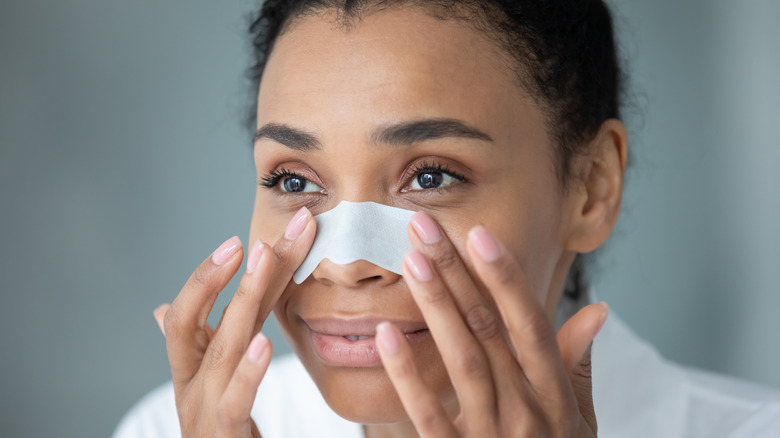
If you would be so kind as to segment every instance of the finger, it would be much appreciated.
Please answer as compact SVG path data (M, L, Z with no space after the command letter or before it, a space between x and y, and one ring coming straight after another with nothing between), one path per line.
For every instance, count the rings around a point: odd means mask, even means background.
M209 345L204 362L210 370L223 371L221 380L212 378L211 382L220 382L226 384L248 344L253 334L252 328L254 327L261 299L267 285L269 274L268 270L271 248L257 240L252 246L249 253L246 270L240 281L238 288L229 305L223 310L223 314L212 341Z
M410 419L421 437L430 438L457 436L455 428L437 396L424 382L415 364L411 349L405 338L397 328L386 322L378 325L376 339L378 348L383 365Z
M466 325L450 294L438 275L431 269L424 256L417 250L412 249L406 256L402 265L403 276L415 301L423 314L427 325L440 353L460 402L462 411L469 421L483 421L491 417L487 413L494 410L496 401L495 385L493 371L482 347Z
M259 331L266 317L288 283L296 266L301 263L313 240L315 228L314 221L309 211L304 206L291 220L284 235L273 248L258 241L253 246L248 258L247 269L231 302L225 310L217 330L208 350L208 366L215 370L233 370L254 333ZM226 384L230 374L224 371L222 379L215 379L213 382ZM268 303L268 309L261 309L261 303ZM276 278L274 286L269 283Z
M257 436L257 431L251 419L251 410L257 394L257 390L266 372L272 357L272 345L262 333L258 333L252 340L237 367L217 406L217 430L219 436Z
M485 306L485 301L479 292L455 248L430 215L424 212L417 212L411 218L409 228L409 235L414 247L424 254L431 262L435 270L446 287L467 323L473 319L477 323L474 332L478 339L482 333L483 329L487 329L486 335L490 339L497 332L493 329L498 327L490 320L483 320Z
M609 312L609 306L604 302L588 305L580 310L563 325L556 336L557 341L565 369L570 373L578 366L582 358L589 349L593 340L605 322Z
M593 340L605 322L609 309L605 302L597 303L585 307L567 321L558 333L557 338L565 369L568 373L581 414L591 431L595 434L597 425L592 393L591 360L591 348Z
M163 327L166 338L166 345L174 383L177 388L179 382L189 381L199 368L203 354L209 343L208 329L205 328L209 313L219 293L227 284L238 268L243 255L240 240L235 236L226 241L206 260L194 271L174 301L165 313Z
M504 332L500 318L479 291L454 246L433 219L426 212L416 212L410 220L410 238L414 246L420 250L431 262L433 269L452 297L468 329L483 348L499 392L503 389L514 388L524 379L504 336Z
M276 242L273 247L273 274L269 281L268 290L262 301L258 322L261 324L255 330L260 330L262 324L266 319L284 291L289 284L294 273L301 264L310 250L316 234L316 222L307 207L302 207L289 223L283 237Z
M490 234L480 225L469 231L468 249L479 277L489 289L498 308L519 362L528 380L536 391L545 391L549 394L556 389L561 397L562 384L566 379L566 374L563 368L553 328L539 301L530 291L523 273L518 264Z
M451 242L444 234L432 218L424 212L417 212L410 221L410 225L414 233L409 234L414 246L429 259L438 278L449 292L470 331L483 346L487 354L493 359L501 359L509 363L515 363L508 348L502 333L501 321L490 308L469 274L460 256Z

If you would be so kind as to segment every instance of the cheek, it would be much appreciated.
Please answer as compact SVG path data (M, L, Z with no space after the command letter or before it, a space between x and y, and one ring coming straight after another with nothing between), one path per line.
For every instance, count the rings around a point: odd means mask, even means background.
M273 245L278 239L282 237L288 222L295 213L281 212L274 208L268 198L269 194L265 193L259 188L256 197L250 228L250 243L258 239L267 244Z

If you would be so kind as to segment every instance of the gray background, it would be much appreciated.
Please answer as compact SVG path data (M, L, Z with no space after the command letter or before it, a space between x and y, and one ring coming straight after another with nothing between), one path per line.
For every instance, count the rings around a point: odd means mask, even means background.
M193 268L228 236L238 234L245 242L255 187L248 136L241 126L248 92L242 73L249 60L244 17L254 1L0 0L0 410L1 436L105 437L136 399L170 377L162 338L150 313L154 307L173 298ZM779 3L769 0L615 1L623 49L632 69L634 104L628 111L634 157L622 220L597 265L597 291L637 331L673 360L735 375L779 388L780 287L776 279L780 261L780 186L777 129L780 116Z

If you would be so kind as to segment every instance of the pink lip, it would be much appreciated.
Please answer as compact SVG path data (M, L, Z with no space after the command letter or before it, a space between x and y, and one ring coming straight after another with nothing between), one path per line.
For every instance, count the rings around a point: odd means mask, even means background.
M376 325L388 319L371 317L355 319L318 318L304 320L311 332L313 349L319 358L327 365L343 367L373 367L381 365L381 360L375 342ZM416 342L429 335L427 325L423 322L389 320L403 332L409 342ZM345 336L356 336L365 337L365 339L355 340L349 340Z

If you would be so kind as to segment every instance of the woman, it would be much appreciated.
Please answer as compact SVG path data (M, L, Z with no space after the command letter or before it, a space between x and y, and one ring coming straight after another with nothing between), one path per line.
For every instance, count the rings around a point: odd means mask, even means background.
M627 132L619 119L620 76L609 14L602 1L558 2L321 0L267 2L255 25L257 97L255 159L259 179L246 266L239 288L216 330L204 324L217 295L239 270L245 253L236 237L229 239L198 267L173 303L155 311L166 338L174 383L151 394L125 421L116 436L182 434L186 436L432 436L597 436L642 436L763 436L779 429L780 407L775 396L745 388L717 389L723 381L670 367L613 321L602 354L597 341L593 368L598 386L600 372L609 372L592 396L590 344L607 319L606 304L588 304L577 257L598 248L610 235L619 214L628 148ZM413 249L404 256L400 274L363 259L341 265L324 258L300 284L290 281L315 241L317 224L312 216L338 209L342 202L372 203L413 213L407 231ZM288 359L270 366L271 346L259 330L272 310L300 361ZM556 318L566 321L556 334Z

